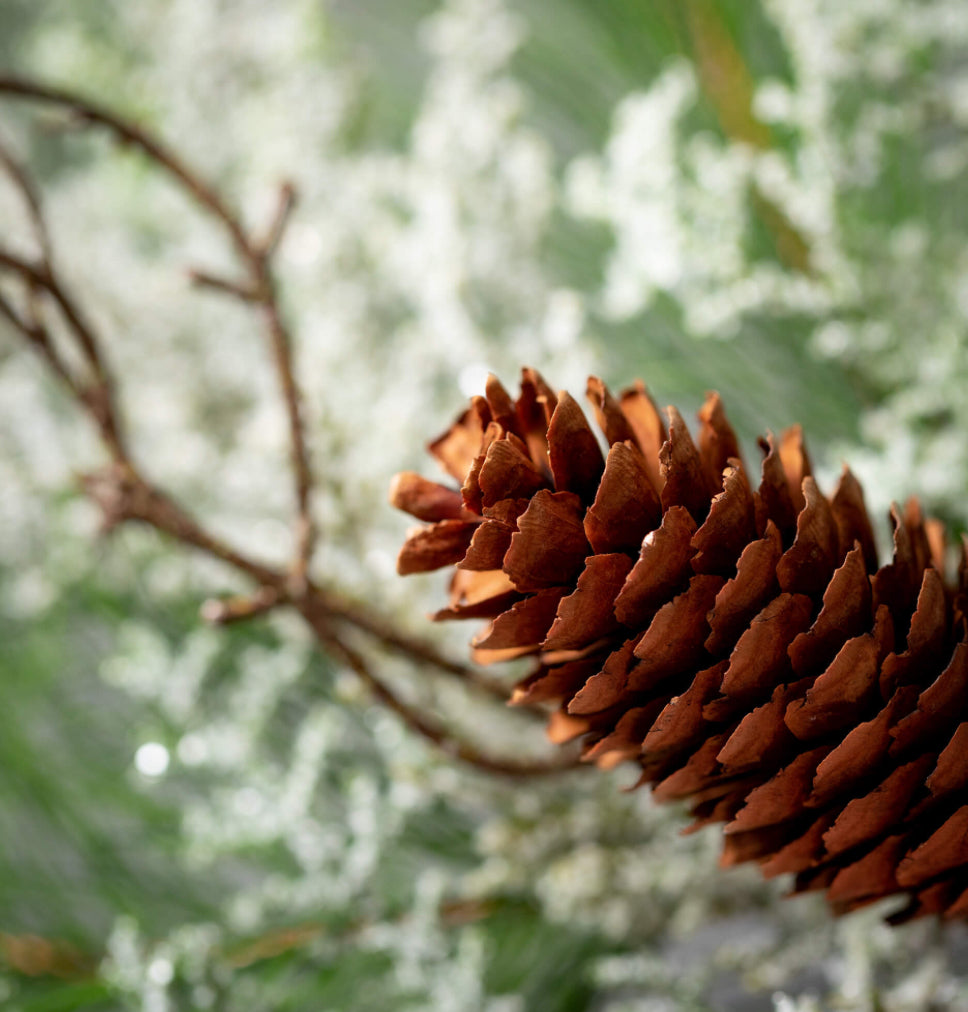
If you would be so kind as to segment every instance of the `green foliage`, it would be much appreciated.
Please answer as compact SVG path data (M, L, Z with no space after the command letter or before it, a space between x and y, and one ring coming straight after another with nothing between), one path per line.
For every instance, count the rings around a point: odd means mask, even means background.
M750 451L755 434L801 421L825 477L846 457L861 473L876 509L915 490L957 527L968 521L964 326L965 88L957 53L963 16L955 3L595 2L588 0L409 0L399 3L52 3L0 5L0 63L80 89L162 131L257 221L282 175L297 181L303 198L281 252L322 485L323 575L413 628L440 597L432 578L402 588L391 572L403 525L382 506L388 481L453 414L484 365L505 375L533 363L554 383L578 388L591 369L617 387L640 374L660 399L692 410L708 387L719 389ZM716 834L678 838L679 813L656 810L621 771L528 783L481 776L436 753L370 700L348 670L318 652L285 614L211 631L197 617L205 597L239 589L230 575L135 530L97 544L94 518L78 502L71 476L99 461L98 449L34 361L0 331L0 1004L17 1012L84 1010L292 1009L534 1012L770 1008L916 1009L965 1004L964 931L916 925L892 933L873 910L834 926L819 901L779 902L783 885L715 868ZM107 332L141 460L216 527L270 559L284 552L289 508L284 442L263 353L245 310L183 287L182 267L224 265L227 251L141 159L2 108L3 124L40 180L65 271ZM429 682L385 656L386 673L406 696L479 732L495 751L524 754L541 731L513 718L487 723L465 691ZM138 772L141 746L163 746L168 768ZM703 43L732 75L713 88L700 56ZM17 243L27 231L3 193L0 220ZM442 633L442 644L463 651L464 632Z
M89 951L101 944L119 913L126 913L167 932L186 918L211 916L216 908L211 883L185 881L177 894L172 894L171 863L180 850L178 811L171 800L156 797L130 776L137 725L155 722L137 701L106 686L98 676L97 666L111 653L117 622L131 616L131 600L118 589L92 581L66 588L37 624L4 615L0 620L4 676L0 685L0 708L8 716L0 742L0 764L12 774L4 778L0 803L0 829L6 842L0 860L0 903L4 912L3 930L13 933L49 935L71 941Z

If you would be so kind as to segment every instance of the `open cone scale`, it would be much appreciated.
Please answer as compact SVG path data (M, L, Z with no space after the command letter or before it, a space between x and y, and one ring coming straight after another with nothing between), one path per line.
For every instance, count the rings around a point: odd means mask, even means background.
M401 575L453 566L449 603L434 618L488 620L472 642L474 659L484 664L534 654L535 670L513 690L512 703L552 705L548 733L556 743L583 737L583 757L604 767L635 760L658 800L687 800L697 827L724 822L723 865L757 860L766 876L794 872L796 892L822 888L838 914L899 892L910 898L894 921L934 913L955 917L968 915L968 596L968 566L964 544L955 584L944 582L945 535L936 521L925 520L915 499L892 511L894 558L880 568L860 485L847 468L829 499L817 487L799 427L759 440L762 459L755 473L746 468L718 395L710 393L700 411L697 440L673 407L661 413L641 383L614 397L598 378L590 378L587 393L608 448L607 454L575 399L552 390L537 372L525 368L516 399L492 376L485 391L429 449L459 489L404 472L395 479L390 501L427 524L411 533L398 556Z

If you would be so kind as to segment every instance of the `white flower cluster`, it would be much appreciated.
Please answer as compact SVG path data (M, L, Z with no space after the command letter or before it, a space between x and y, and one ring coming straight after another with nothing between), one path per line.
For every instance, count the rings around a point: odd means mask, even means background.
M783 43L787 74L756 82L752 113L784 142L760 148L690 126L703 92L696 66L679 57L659 68L650 87L616 97L609 136L600 149L565 159L531 117L528 92L510 68L533 30L511 0L446 0L408 42L423 58L417 107L394 141L354 139L369 100L366 58L340 44L324 4L148 0L114 5L119 39L164 38L164 52L125 71L130 107L161 127L258 222L271 216L274 181L292 177L301 198L280 252L321 490L317 506L324 534L319 573L417 621L425 595L391 578L402 523L381 505L393 471L426 465L419 455L432 417L444 428L458 396L478 391L489 368L511 381L522 362L539 367L553 382L579 391L600 354L586 334L645 317L661 296L678 307L688 338L741 338L748 320L804 320L810 354L843 363L876 406L862 420L872 453L848 453L873 503L914 490L964 521L968 458L967 240L946 199L965 196L958 177L968 163L968 78L955 54L968 32L960 4L936 0L909 7L886 0L763 0L762 10ZM680 813L661 813L605 776L561 785L484 786L430 757L388 714L372 709L349 674L314 666L306 642L279 618L273 643L238 650L229 691L212 689L222 634L198 631L178 647L136 621L119 626L102 678L155 708L174 733L166 746L146 729L132 748L135 778L146 792L186 777L195 787L184 807L185 863L196 870L238 861L243 881L226 906L224 932L254 932L282 916L340 920L338 941L318 940L320 957L337 961L350 947L391 963L394 992L428 1009L520 1012L524 999L484 984L491 954L483 930L447 925L441 907L525 897L555 929L599 935L608 958L589 957L604 1010L700 1007L714 989L773 993L782 1012L820 1008L826 994L857 1010L886 978L883 1007L907 1012L932 995L953 1002L965 991L919 928L891 933L865 919L830 928L820 902L776 903L777 889L747 870L725 876L714 867L715 835L674 838ZM48 209L65 270L109 338L138 455L153 475L204 512L207 523L257 554L281 560L289 550L291 499L284 418L259 328L243 307L186 288L184 266L233 271L222 239L178 193L139 162L94 143L83 171L64 171L49 187ZM58 399L36 363L3 340L0 350L0 556L15 573L0 588L3 615L40 618L62 588L92 572L93 510L57 497L73 473L98 463L95 441ZM174 1009L173 982L189 980L196 1008L210 1005L223 981L209 979L224 929L191 926L154 945L123 920L110 942L110 972L150 1010ZM164 553L152 538L131 532L102 564L164 601L226 584L223 569ZM544 257L556 218L603 223L614 241L588 291L555 276ZM37 35L34 63L69 80L101 67L90 88L111 87L104 41L61 24ZM779 212L809 249L810 273L748 251L757 194ZM410 838L442 809L459 824L474 858L428 860ZM7 191L0 191L7 242L30 242ZM407 685L408 672L388 668L396 684L457 711L461 699ZM284 869L260 876L246 862L254 851L284 854ZM493 728L494 751L520 746L518 724ZM917 71L924 54L936 54L936 71Z
M573 213L607 224L616 238L596 305L607 317L637 317L661 291L678 304L687 333L700 337L736 337L756 318L805 320L814 354L843 363L866 398L877 402L862 418L862 433L874 452L849 451L851 464L861 474L878 515L892 499L915 492L958 524L967 518L963 491L968 480L968 403L960 392L968 363L965 338L967 246L961 221L949 210L963 203L968 144L964 73L959 55L968 28L959 4L941 0L910 8L892 1L840 4L830 0L764 0L764 10L785 46L788 74L757 81L751 112L758 122L784 139L769 147L691 130L687 118L702 100L694 67L679 60L668 65L647 90L627 96L616 107L610 138L601 152L580 157L569 168L567 193ZM746 239L758 212L752 193L768 201L805 242L810 272L774 259L750 259Z

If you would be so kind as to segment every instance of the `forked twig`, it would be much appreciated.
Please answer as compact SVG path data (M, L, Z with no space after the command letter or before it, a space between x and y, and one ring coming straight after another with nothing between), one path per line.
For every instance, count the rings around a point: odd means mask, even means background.
M372 670L363 656L332 631L324 612L317 613L311 608L303 612L320 641L347 664L380 702L398 716L406 725L449 755L468 763L485 772L518 777L528 777L558 773L577 768L580 760L570 753L550 760L509 759L488 755L452 733L420 709L401 700Z
M214 187L184 161L176 152L142 128L107 109L67 91L9 75L0 75L0 95L10 98L40 102L62 108L83 124L101 126L126 145L139 150L164 171L205 211L224 228L247 276L245 286L221 284L215 287L233 289L233 294L251 290L253 300L260 308L285 404L289 428L297 510L293 574L298 583L306 580L316 539L316 530L311 501L313 483L303 419L302 397L294 373L291 336L279 308L275 281L270 260L282 234L294 196L291 185L284 186L280 206L263 240L253 239L238 216ZM205 272L198 272L208 280L212 277Z
M19 277L26 285L29 297L43 292L57 309L84 358L91 375L87 379L74 375L55 351L46 326L41 322L39 309L37 319L26 321L5 311L4 315L35 346L74 395L85 402L85 406L94 419L102 439L114 460L121 464L129 460L114 393L114 381L102 355L96 334L77 304L58 277L51 261L47 258L33 264L0 246L0 268Z
M4 295L0 292L0 316L6 319L15 330L19 332L29 345L36 349L51 370L67 388L75 399L83 399L84 393L77 385L75 379L52 345L45 327L36 314L32 320L25 320Z
M382 618L356 604L330 593L326 595L325 601L327 613L331 618L343 621L372 636L386 647L429 664L443 672L455 675L465 683L473 685L498 700L506 702L509 694L506 686L497 679L489 677L482 671L454 661L439 652L432 644L409 635Z
M52 258L52 248L49 235L43 215L39 195L31 180L18 161L12 154L6 140L0 138L0 166L12 181L22 196L38 246L45 262L50 263Z
M239 255L244 258L249 251L248 239L238 219L225 203L217 191L186 165L174 151L142 129L105 108L64 89L49 86L13 75L0 75L0 94L7 98L28 100L50 104L65 109L80 125L97 125L107 129L125 144L140 150L175 179L186 192L226 228Z
M258 294L242 283L213 274L201 269L194 268L188 271L191 282L201 288L207 288L220 293L230 295L247 303L258 302Z
M0 316L33 348L93 422L111 458L106 466L81 478L84 490L99 505L106 528L141 521L184 545L225 563L256 583L253 594L206 602L203 617L218 624L250 618L283 605L293 606L310 626L321 645L350 668L376 698L417 733L452 756L487 772L524 777L573 769L577 761L572 755L545 760L514 760L488 755L400 697L375 673L369 660L347 641L340 627L352 627L382 647L428 670L458 678L468 687L504 700L507 692L493 679L445 657L433 647L410 636L333 588L314 583L309 572L317 531L312 515L313 481L303 415L303 402L295 376L291 333L281 311L270 261L281 239L294 202L294 189L288 183L282 188L276 212L261 236L254 239L221 195L172 150L138 126L71 93L0 74L0 97L37 101L63 108L82 124L104 127L118 140L137 149L163 170L207 213L222 224L240 260L245 278L237 282L200 270L191 272L195 283L238 297L260 311L287 413L296 501L296 545L292 563L284 569L264 562L214 536L183 506L146 476L127 446L118 411L115 384L102 352L102 341L55 268L51 241L38 191L9 149L0 142L0 165L21 195L40 250L35 261L0 247L0 274L18 279L26 289L28 316L0 291ZM44 311L57 310L67 335L81 353L84 375L68 365L53 343Z
M264 234L256 243L256 248L262 253L263 257L271 257L275 252L284 235L285 230L296 202L296 189L293 183L287 181L280 188L276 210Z

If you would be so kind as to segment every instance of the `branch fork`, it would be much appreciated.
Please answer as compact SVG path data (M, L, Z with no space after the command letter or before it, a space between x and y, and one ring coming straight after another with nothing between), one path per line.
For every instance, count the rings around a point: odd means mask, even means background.
M103 467L78 477L83 492L99 507L105 533L131 522L145 523L180 544L222 561L255 585L249 594L209 600L202 607L202 619L217 625L248 620L282 606L293 607L309 625L322 648L353 670L377 701L395 713L412 730L443 751L484 772L514 776L556 773L576 765L573 756L534 761L489 755L401 697L376 672L369 656L350 642L347 631L364 638L370 645L409 659L417 670L457 678L469 689L491 698L507 696L503 688L477 671L446 658L432 646L408 636L371 609L354 603L337 589L314 582L310 571L319 534L312 508L315 484L306 432L304 399L297 383L290 326L280 306L273 263L297 198L293 184L281 185L274 213L263 230L251 235L222 194L176 153L144 128L73 93L17 77L0 75L0 101L30 101L68 114L74 127L103 129L119 144L138 151L182 188L202 212L221 225L240 266L240 278L232 279L198 268L188 271L192 283L240 300L258 309L288 421L291 477L294 492L293 551L288 566L271 565L216 537L170 494L148 478L130 449L118 406L117 385L103 350L104 341L55 268L53 247L38 190L29 174L0 136L0 169L18 192L32 225L38 252L27 260L0 246L0 278L22 286L26 297L26 314L0 290L0 315L25 344L33 349L95 428L109 460ZM57 313L83 365L70 367L51 340L46 313Z

